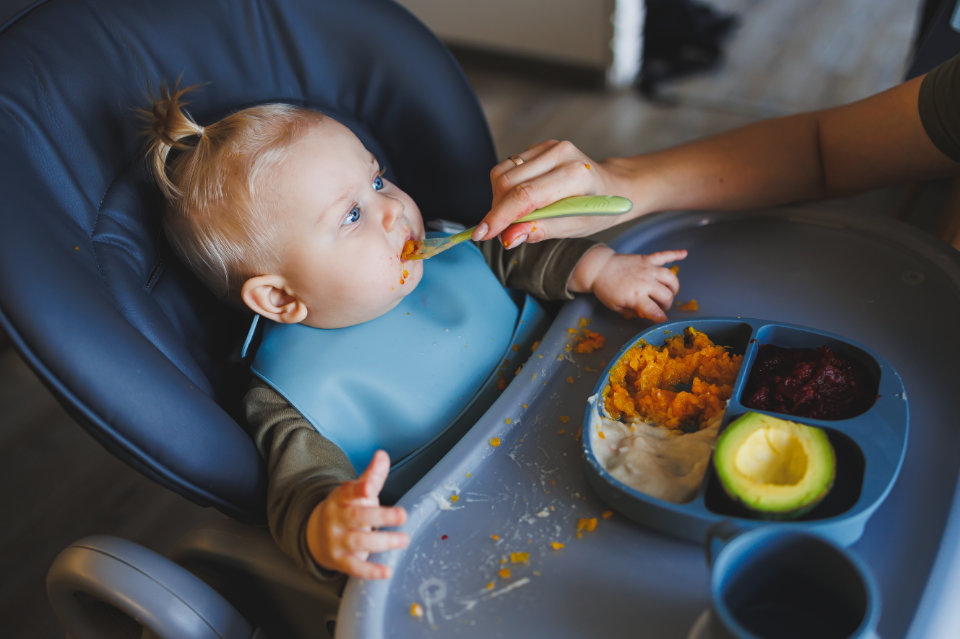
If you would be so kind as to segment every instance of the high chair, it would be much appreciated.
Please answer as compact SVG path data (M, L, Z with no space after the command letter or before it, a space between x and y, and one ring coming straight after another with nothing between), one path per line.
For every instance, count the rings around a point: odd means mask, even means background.
M230 354L240 343L250 318L215 301L171 255L158 225L163 202L142 161L144 140L134 112L161 83L207 84L192 95L188 111L202 124L239 108L272 100L317 107L350 127L386 168L387 174L418 202L424 215L474 223L490 200L488 171L495 162L492 140L476 98L451 54L417 19L390 0L235 0L228 2L185 0L40 0L0 26L0 188L5 200L0 238L0 325L28 364L83 428L133 469L199 505L213 507L228 517L220 525L189 534L176 551L177 564L133 543L105 535L80 540L62 552L47 576L50 601L72 638L114 638L142 625L146 635L172 637L328 636L342 583L327 588L300 572L277 550L263 524L266 473L256 449L237 419L248 373Z

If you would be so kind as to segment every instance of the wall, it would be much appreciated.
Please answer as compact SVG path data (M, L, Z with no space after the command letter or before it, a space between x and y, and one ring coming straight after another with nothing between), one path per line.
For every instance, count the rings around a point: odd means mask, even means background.
M516 55L605 71L609 85L620 86L631 84L640 66L644 4L641 0L399 0L444 40L453 44L488 50L500 54Z

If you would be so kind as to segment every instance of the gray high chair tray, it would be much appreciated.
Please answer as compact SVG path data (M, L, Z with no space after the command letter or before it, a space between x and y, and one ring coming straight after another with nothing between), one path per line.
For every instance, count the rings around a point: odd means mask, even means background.
M481 421L399 502L408 509L409 549L378 556L395 570L390 581L349 581L340 612L336 637L520 637L686 637L709 602L709 576L702 545L646 527L612 510L587 483L578 433L589 398L608 360L649 322L621 318L585 296L566 304L533 355ZM905 225L885 219L866 220L834 211L799 208L755 213L671 213L654 216L617 238L618 250L642 253L674 248L688 248L690 256L678 265L681 287L675 303L697 299L698 312L670 311L671 320L709 316L760 317L845 336L881 354L901 376L910 405L910 435L899 477L850 550L864 561L879 585L883 604L878 633L886 638L960 636L960 616L951 602L960 601L960 509L957 490L960 438L955 409L960 351L960 258L951 248ZM603 349L584 355L566 350L583 319L606 339Z

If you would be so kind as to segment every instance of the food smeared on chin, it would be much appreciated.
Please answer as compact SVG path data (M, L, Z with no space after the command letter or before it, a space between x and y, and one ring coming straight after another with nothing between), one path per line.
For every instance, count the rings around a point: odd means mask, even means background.
M416 240L411 240L406 241L403 246L400 256L401 261L408 261L411 257L420 247L420 243Z
M745 386L742 403L751 408L819 419L843 419L855 416L867 410L876 399L876 386L862 363L836 353L827 345L816 348L785 348L770 344L761 345Z

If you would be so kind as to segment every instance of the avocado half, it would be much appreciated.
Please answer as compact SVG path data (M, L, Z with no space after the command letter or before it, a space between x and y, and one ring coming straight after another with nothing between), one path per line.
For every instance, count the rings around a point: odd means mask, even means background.
M811 509L825 497L833 485L836 467L835 452L824 430L759 413L747 412L727 426L718 439L713 458L714 467L725 492L736 501L765 518L784 519L800 516Z

